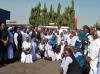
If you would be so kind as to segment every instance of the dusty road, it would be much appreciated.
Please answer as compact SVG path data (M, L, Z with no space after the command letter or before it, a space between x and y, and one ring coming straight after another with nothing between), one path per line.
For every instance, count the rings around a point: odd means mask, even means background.
M0 68L0 74L59 74L59 70L60 64L59 62L55 62L43 60L39 60L37 61L32 64L23 64L19 62L13 63L14 64L9 64L5 66Z

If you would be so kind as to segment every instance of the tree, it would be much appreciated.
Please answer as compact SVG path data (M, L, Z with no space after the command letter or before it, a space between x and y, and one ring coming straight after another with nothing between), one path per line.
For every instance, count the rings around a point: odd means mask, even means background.
M59 2L57 10L58 17L60 14L61 8L61 4Z
M61 12L61 5L59 2L58 5L57 12L54 11L52 4L51 3L50 10L49 12L47 9L47 7L45 3L44 6L41 10L41 4L39 1L39 4L35 7L31 9L31 14L29 20L30 24L35 26L44 25L49 25L49 23L55 23L55 25L60 26L64 25L62 26L68 26L72 28L73 29L75 25L74 26L75 15L74 4L74 0L72 0L72 3L70 7L69 6L65 8L64 12L63 13L62 15Z
M30 15L29 20L30 24L35 25L33 26L37 26L41 24L41 20L42 21L40 16L41 12L41 3L39 1L39 3L36 7L32 8L31 13L31 17Z
M44 7L42 11L43 19L42 17L43 23L42 25L48 25L48 14L46 4L44 4Z
M61 25L62 19L61 12L60 14L61 9L61 5L62 4L58 3L57 13L56 22L58 26Z
M53 17L54 11L52 5L52 3L50 7L49 17L49 21L50 23L53 22Z
M63 14L63 21L65 26L69 26L70 28L74 29L75 25L74 26L75 15L74 4L74 0L72 0L72 4L70 8L69 6L65 8L65 10Z
M70 26L73 30L75 27L75 15L74 4L74 0L72 0L72 5L70 11Z
M65 26L69 26L70 22L70 13L69 15L70 11L70 7L68 7L70 6L66 7L64 12L63 15L63 21Z
M94 23L94 28L95 26L97 30L100 30L100 25L97 21L95 25Z
M33 25L37 24L36 23L36 7L35 7L31 9L31 16L29 18L29 23Z

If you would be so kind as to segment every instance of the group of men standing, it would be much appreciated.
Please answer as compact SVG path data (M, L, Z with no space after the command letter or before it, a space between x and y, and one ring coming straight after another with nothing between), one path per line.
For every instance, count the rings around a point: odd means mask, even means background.
M38 59L44 59L54 61L59 60L63 61L61 63L61 68L62 72L60 73L65 74L71 74L77 72L75 73L78 74L82 74L85 67L86 67L85 63L86 65L88 63L90 67L89 74L99 74L100 64L100 31L93 27L89 28L88 26L84 26L83 29L84 30L80 30L76 31L68 29L67 31L65 30L64 29L61 33L59 29L50 29L44 28L38 29L38 27L34 27L30 28L30 27L25 28L25 27L14 26L6 27L4 23L0 23L0 64L3 65L6 63L11 63L16 61L20 61L23 63L32 63ZM82 72L78 72L79 70L80 68ZM76 68L78 68L77 71L76 70L75 72ZM73 69L72 67L73 65ZM74 72L73 71L74 69Z

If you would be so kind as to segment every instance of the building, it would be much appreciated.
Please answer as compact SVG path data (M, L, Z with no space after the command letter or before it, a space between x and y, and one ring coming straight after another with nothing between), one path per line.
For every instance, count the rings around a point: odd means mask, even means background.
M5 9L0 9L0 23L5 23L6 25L6 20L10 20L10 11L4 10Z

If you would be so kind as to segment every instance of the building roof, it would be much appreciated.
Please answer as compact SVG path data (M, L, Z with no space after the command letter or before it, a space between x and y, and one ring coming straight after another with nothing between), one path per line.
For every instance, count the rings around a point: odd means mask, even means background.
M0 9L0 21L3 21L10 20L10 11L4 10L5 9Z

